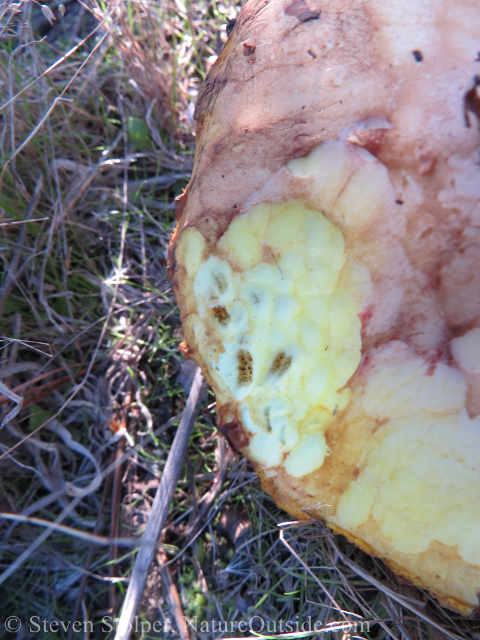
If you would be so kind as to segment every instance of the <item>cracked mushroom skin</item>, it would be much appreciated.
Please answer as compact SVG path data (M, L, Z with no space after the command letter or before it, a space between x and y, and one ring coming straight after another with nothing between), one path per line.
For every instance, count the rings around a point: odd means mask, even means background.
M216 394L219 426L234 446L252 460L265 488L287 512L304 519L309 511L367 551L384 559L397 573L428 589L444 605L468 615L479 607L480 577L480 202L478 55L480 48L480 6L476 1L378 0L249 0L244 6L223 51L203 85L196 107L197 152L192 180L178 203L178 224L169 249L170 274L182 317L186 354L198 363Z

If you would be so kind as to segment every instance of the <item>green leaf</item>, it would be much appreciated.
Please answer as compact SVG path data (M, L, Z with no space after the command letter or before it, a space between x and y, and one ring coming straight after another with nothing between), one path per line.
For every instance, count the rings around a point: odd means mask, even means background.
M10 296L5 303L4 310L4 314L7 315L18 312L26 312L29 308L27 303L23 300L19 300Z
M142 119L134 117L127 117L127 134L130 143L134 145L136 149L141 150L147 148L152 148L152 143L148 127Z
M51 410L44 410L36 404L30 406L30 413L29 426L31 431L32 431L39 427L50 418L55 415L55 411Z
M51 307L60 315L65 317L69 317L69 310L66 297L61 297L53 298L51 301Z

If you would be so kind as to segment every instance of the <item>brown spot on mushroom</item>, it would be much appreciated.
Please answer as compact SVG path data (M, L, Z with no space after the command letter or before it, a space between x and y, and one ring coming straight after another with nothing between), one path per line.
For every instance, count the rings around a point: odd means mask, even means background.
M228 423L218 427L223 436L226 437L234 451L236 452L249 445L249 440L242 427L239 422L233 421L235 422Z
M262 249L262 261L271 264L277 264L278 259L280 258L280 254L274 250L267 244L263 244Z
M311 20L318 20L322 12L318 11L312 11L308 5L304 0L294 0L287 8L284 13L287 15L296 17L300 23L302 23Z
M217 306L213 308L213 313L216 320L221 324L226 325L230 317L230 316L227 310L222 306Z
M251 354L243 349L238 352L238 383L241 385L247 385L252 382L253 374L253 360Z
M472 88L465 94L464 101L464 114L467 127L470 127L470 113L474 114L477 118L479 122L479 129L480 127L480 95L479 91L480 83L480 75L476 75L474 79L474 83Z
M182 341L179 345L179 351L183 354L185 358L190 359L194 353L190 346L188 345L186 341Z
M276 356L271 368L271 372L273 375L280 376L286 372L290 366L292 361L292 357L284 353L283 351Z
M215 285L220 293L221 294L223 294L226 290L228 286L224 277L222 273L215 273L213 277Z

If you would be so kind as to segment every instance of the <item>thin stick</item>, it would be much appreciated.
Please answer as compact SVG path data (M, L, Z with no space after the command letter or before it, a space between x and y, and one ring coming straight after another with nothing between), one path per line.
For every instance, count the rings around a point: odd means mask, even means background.
M136 559L116 633L115 640L128 640L133 626L132 623L140 602L150 565L157 548L159 538L163 529L178 480L189 439L202 393L203 387L203 379L199 368L197 370L184 412L165 466L160 485L157 490L153 505Z
M44 221L50 219L47 217L43 217L41 218L36 218L28 220L27 219L19 220L15 220L3 222L0 222L0 227L14 226L17 225L24 224L28 222L32 222L30 223Z
M121 486L122 466L120 463L115 470L113 482L111 522L111 538L117 537L119 528L119 517L121 493ZM110 555L109 574L111 578L118 577L118 571L116 565L118 552L117 545L112 543L110 550ZM122 407L121 426L126 430L128 425L127 423L128 411L131 401L131 395L128 391ZM116 604L115 585L113 581L109 584L109 601L113 617L116 612ZM117 444L116 451L116 459L119 460L125 452L125 436L123 436Z
M65 367L60 367L40 375L33 379L19 385L11 390L13 393L18 394L28 387L48 377L65 370ZM45 383L47 384L29 389L23 394L24 396L35 395L40 392L44 398L52 383ZM9 402L9 398L4 395L0 395L0 405ZM63 384L70 380L69 376L65 376L60 379ZM77 375L82 375L88 369L84 368L75 374ZM72 365L74 369L79 367L82 365ZM59 382L59 380L55 380L54 382Z
M172 577L169 567L164 565L166 558L166 553L162 550L160 550L157 555L157 561L160 567L162 585L169 607L173 614L181 640L190 640L190 635L186 624L183 610L178 590Z
M141 188L154 187L158 189L166 189L179 179L190 179L190 174L182 173L180 174L162 175L154 177L136 180L130 180L127 184L128 191L135 191Z
M52 529L53 530L76 538L94 544L102 546L126 546L128 547L137 546L137 541L133 538L111 538L89 533L50 521L35 517L30 517L25 515L5 512L0 512L0 519L4 519L12 521L36 525Z

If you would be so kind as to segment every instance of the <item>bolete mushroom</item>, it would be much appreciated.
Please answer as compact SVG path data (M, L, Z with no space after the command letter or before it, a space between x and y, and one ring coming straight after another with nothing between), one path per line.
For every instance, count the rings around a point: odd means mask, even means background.
M204 83L196 107L197 152L192 180L178 203L178 224L170 245L171 278L182 316L186 354L200 365L217 398L219 426L234 445L253 462L265 488L286 511L302 519L310 507L329 527L385 561L399 574L428 589L444 605L468 615L479 605L480 577L480 102L479 92L480 4L475 0L247 0L224 49Z

